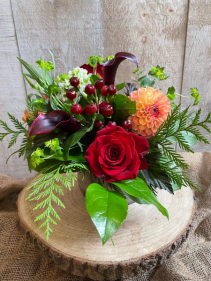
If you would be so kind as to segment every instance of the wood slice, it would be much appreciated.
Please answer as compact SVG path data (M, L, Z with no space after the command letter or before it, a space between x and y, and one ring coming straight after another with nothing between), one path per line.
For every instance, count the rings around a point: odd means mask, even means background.
M111 280L122 279L140 275L145 271L149 270L162 263L173 254L174 254L187 237L196 207L192 190L190 188L184 187L173 195L163 190L158 190L158 200L167 208L170 218L169 220L165 217L152 205L140 205L136 203L129 205L128 214L127 218L119 229L113 236L114 246L110 240L103 246L99 235L92 222L90 217L85 208L85 199L77 181L70 191L66 190L64 195L61 199L66 207L66 209L55 207L61 219L56 226L52 226L53 231L47 243L44 233L44 229L39 229L40 222L34 222L35 217L39 215L41 210L32 211L36 203L25 200L29 191L24 188L18 197L17 206L21 225L25 230L29 238L35 243L63 269L70 272L75 275L86 277L96 280ZM84 184L89 184L85 179Z

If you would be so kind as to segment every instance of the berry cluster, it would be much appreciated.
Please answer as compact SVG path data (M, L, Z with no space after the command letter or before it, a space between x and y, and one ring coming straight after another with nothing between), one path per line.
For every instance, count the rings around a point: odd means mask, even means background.
M114 85L104 85L103 79L99 79L95 81L95 85L89 84L85 87L85 93L91 98L93 94L98 96L102 95L108 102L103 102L101 105L105 103L105 104L100 111L99 109L100 105L96 103L90 103L87 98L87 100L89 103L83 110L82 107L79 103L73 104L72 103L71 109L71 113L76 115L79 114L91 115L96 113L97 111L101 113L106 117L111 117L113 114L113 108L109 103L114 95L116 94L117 90L116 86ZM74 100L77 96L76 91L73 89L69 89L66 93L67 98L73 102L74 102ZM75 88L77 88L80 83L79 79L76 77L71 77L70 80L70 84ZM130 120L124 120L121 124L123 128L127 130L131 128L132 125ZM99 120L98 119L95 123L95 127L100 128L102 128L103 124L103 121ZM116 122L110 121L106 124L109 125L116 125Z

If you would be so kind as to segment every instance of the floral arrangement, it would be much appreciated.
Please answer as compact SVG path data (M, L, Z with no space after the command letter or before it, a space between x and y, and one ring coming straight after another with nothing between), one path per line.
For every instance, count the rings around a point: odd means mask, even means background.
M22 73L26 80L36 93L30 94L26 101L27 108L21 122L8 113L10 119L14 125L15 129L11 128L1 119L0 123L6 132L0 134L0 140L11 134L8 148L14 145L19 135L23 134L23 140L20 149L14 152L28 161L28 169L37 171L39 176L34 179L29 188L30 192L27 200L37 200L36 208L43 210L35 221L40 221L40 228L44 227L47 241L52 231L51 225L60 219L56 211L55 206L65 207L61 200L65 188L71 189L78 173L90 172L97 180L88 186L85 197L86 208L99 234L104 245L126 219L128 207L126 197L139 204L153 204L162 214L168 218L168 212L158 201L156 197L156 188L163 189L172 194L183 186L198 190L198 186L187 174L188 166L181 155L175 151L173 144L178 143L179 147L189 152L193 152L190 148L198 141L209 143L200 131L199 126L210 132L207 124L211 123L211 113L205 120L200 121L201 109L193 111L190 106L182 110L180 104L176 105L173 101L177 94L174 87L169 87L166 95L159 89L155 88L155 81L169 78L164 72L164 68L159 66L151 67L147 75L142 75L143 71L138 68L138 60L134 55L126 52L121 52L103 59L99 56L91 56L88 64L77 67L68 73L61 74L56 77L55 61L51 52L52 62L41 59L36 62L37 67L33 67L23 60L18 59L29 73ZM126 58L137 66L133 73L137 78L138 88L130 83L122 83L115 86L115 77L118 66ZM194 99L193 106L199 103L200 95L197 88L191 88L189 97Z

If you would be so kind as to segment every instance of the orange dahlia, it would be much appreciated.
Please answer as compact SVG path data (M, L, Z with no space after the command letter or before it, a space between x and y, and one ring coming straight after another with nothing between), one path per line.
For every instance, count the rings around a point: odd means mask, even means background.
M140 88L139 90L131 92L130 100L136 101L136 105L137 109L136 113L128 118L132 123L132 129L133 133L138 134L147 138L149 138L155 135L158 129L165 120L167 119L168 113L171 114L171 108L170 101L160 90L149 87L144 88Z

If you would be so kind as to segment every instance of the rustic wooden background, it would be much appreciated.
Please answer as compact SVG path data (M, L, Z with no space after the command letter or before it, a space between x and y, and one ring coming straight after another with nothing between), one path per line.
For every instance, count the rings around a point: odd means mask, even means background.
M174 85L178 93L187 95L190 87L197 87L202 96L202 101L199 106L203 108L203 118L211 109L211 98L210 94L211 76L211 0L125 0L107 1L95 0L81 0L75 1L59 0L0 0L0 119L8 121L7 110L21 120L25 107L25 99L31 90L24 81L21 72L22 68L16 57L20 57L32 64L41 56L50 59L48 48L54 53L56 60L57 72L65 72L87 61L90 55L94 54L104 56L110 55L120 51L126 51L134 53L138 58L142 69L148 70L149 65L161 64L171 77L160 85L165 92L168 87ZM7 150L7 140L0 143L0 173L4 173L18 178L22 178L30 175L25 162L16 156L10 159L9 164L4 164L7 158L20 144ZM132 74L133 64L124 61L118 71L117 82L135 80ZM194 146L194 151L211 151L211 146L200 144ZM189 99L181 99L182 107L187 106Z

